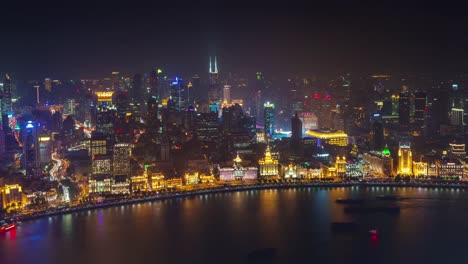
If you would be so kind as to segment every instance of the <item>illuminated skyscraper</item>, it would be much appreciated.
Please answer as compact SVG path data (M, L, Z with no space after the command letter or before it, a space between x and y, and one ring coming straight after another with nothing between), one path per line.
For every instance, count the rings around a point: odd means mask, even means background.
M153 69L150 73L149 80L150 94L151 96L155 96L157 101L159 100L159 97L160 93L158 90L159 86L158 88L159 78L158 73L156 69Z
M21 140L23 148L22 154L21 165L22 169L26 170L26 176L31 176L38 175L39 171L40 164L39 155L38 132L38 126L37 122L33 121L28 121L26 122L21 122L20 128L21 130Z
M410 111L411 105L410 94L407 92L401 92L399 96L398 108L399 118L399 122L400 132L407 132L409 131L410 119Z
M114 92L96 92L97 97L96 114L96 131L104 134L108 137L109 143L113 144L115 133L114 128L114 124L116 113L115 108L112 103L112 97Z
M48 135L42 135L41 137L40 135L38 140L39 146L39 161L41 165L44 165L50 162L51 161L52 149L52 141L50 136Z
M114 177L117 176L124 175L128 177L129 175L130 177L130 161L131 149L130 144L126 143L117 143L119 144L115 144L113 152L113 173Z
M224 85L223 90L223 104L229 104L227 105L231 104L231 85Z
M11 85L11 81L10 76L6 73L3 83L3 97L1 101L2 126L4 131L8 131L9 127L9 119L11 118L12 114L12 104Z
M183 84L182 85L182 80L177 77L171 81L171 90L170 99L169 103L168 108L174 111L183 111L185 108L185 98L184 93L185 95L185 90Z
M425 120L426 104L426 94L423 92L416 92L414 95L414 125L415 129L419 129L421 133L425 124Z
M275 130L275 105L269 102L268 102L264 104L264 129L265 137L270 137L274 134Z
M400 142L399 148L398 151L398 174L405 176L411 176L412 174L412 164L413 166L412 154L409 142L405 142L405 143Z
M209 78L208 95L208 99L210 104L221 104L222 96L221 91L221 87L219 81L217 62L216 55L214 58L214 63L212 63L212 59L210 56L209 67ZM218 109L219 111L219 107L218 105Z
M292 134L291 138L292 142L297 144L301 140L303 131L302 128L302 123L300 117L299 119L297 112L294 117L291 118L291 126Z

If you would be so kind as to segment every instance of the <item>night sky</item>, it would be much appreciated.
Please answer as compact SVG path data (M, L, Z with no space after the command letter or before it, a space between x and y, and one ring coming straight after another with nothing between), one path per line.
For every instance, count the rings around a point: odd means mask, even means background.
M108 76L111 71L131 72L146 72L153 66L160 66L172 73L186 74L207 72L208 56L217 54L220 65L220 71L247 73L262 71L274 74L323 74L343 72L374 73L380 72L437 73L444 71L465 72L468 68L468 20L463 13L463 8L448 8L432 6L407 6L398 9L388 6L367 7L351 5L346 6L286 7L255 6L248 8L212 8L206 5L182 5L171 8L156 6L125 6L111 4L86 8L69 8L61 7L47 8L43 6L11 7L0 16L1 39L0 44L0 71L13 72L21 78L79 78Z

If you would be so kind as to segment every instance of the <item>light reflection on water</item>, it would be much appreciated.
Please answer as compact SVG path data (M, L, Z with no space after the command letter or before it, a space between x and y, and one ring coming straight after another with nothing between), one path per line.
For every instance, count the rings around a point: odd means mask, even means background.
M267 247L277 247L281 256L290 262L302 257L312 257L319 262L340 263L345 260L350 263L357 262L360 257L365 256L377 263L395 263L412 260L416 263L452 260L464 263L463 245L468 244L468 236L452 236L467 233L468 227L465 223L468 218L468 192L459 189L374 187L366 188L358 187L340 188L308 188L267 190L212 194L103 209L41 219L23 223L16 231L0 235L0 263L83 263L136 263L143 262L178 263L211 262L223 257L225 263L244 263L245 257L251 250ZM402 207L399 217L382 214L348 215L343 212L343 205L334 203L337 198L359 198L372 199L378 195L398 195L409 198L395 203ZM362 228L362 233L347 235L330 233L330 223L336 221L356 221ZM379 229L380 236L375 240L371 240L366 231L374 227Z

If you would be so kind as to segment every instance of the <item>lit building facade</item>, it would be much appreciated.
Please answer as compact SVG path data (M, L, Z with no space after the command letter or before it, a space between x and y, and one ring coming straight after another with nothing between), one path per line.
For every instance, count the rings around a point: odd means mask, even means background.
M418 161L413 161L413 175L416 177L427 177L428 175L428 163L426 162L421 162L423 161L417 162Z
M318 130L309 130L305 133L310 137L318 139L317 140L317 146L321 146L323 143L331 145L342 146L342 147L347 146L348 142L348 138L347 134L342 131L319 130Z
M164 180L165 176L161 173L151 173L151 175L149 179L151 190L158 190L162 189L166 187L165 178Z
M131 186L131 190L132 192L141 191L147 191L148 189L148 178L146 173L143 175L137 176L133 176L130 178Z
M95 175L106 174L110 174L112 173L111 168L111 157L110 157L106 155L96 155L98 156L94 156L92 162L92 174Z
M51 137L49 136L41 136L38 138L39 146L39 159L41 164L45 164L50 162L51 161L52 151L52 144Z
M341 157L339 156L336 157L335 166L338 178L339 177L345 177L346 175L346 157L344 156Z
M91 194L96 194L111 193L112 189L113 181L110 175L100 175L96 176L92 176L88 182L89 192Z
M224 181L241 180L257 180L258 170L256 167L243 167L242 164L242 159L241 159L238 154L237 157L233 160L234 164L232 167L226 167L220 168L220 180Z
M198 184L200 182L199 173L197 172L189 172L184 174L185 185L191 185Z
M368 164L368 169L364 172L364 168L362 169L364 174L374 174L377 176L393 176L393 160L391 156L388 148L385 148L382 152L375 151L371 151L364 153L362 157L364 162Z
M6 209L7 211L20 209L25 205L26 201L26 196L22 193L22 188L19 184L15 184L9 185L8 184L3 187L0 187L0 204L2 209Z
M438 168L438 176L442 178L463 178L464 172L464 165L459 162L453 162L437 161L436 164Z
M398 169L397 173L400 175L406 176L410 176L413 174L412 171L412 163L413 165L412 154L411 149L409 144L400 144L398 151Z
M460 144L450 143L449 146L449 152L450 158L455 159L460 159L464 160L466 156L465 144Z
M275 106L273 103L267 102L264 105L264 128L265 138L269 138L274 134L275 130Z
M259 161L260 173L260 177L277 177L279 176L278 167L278 161L277 159L272 157L270 147L271 146L267 145L264 158L260 159Z
M131 148L130 144L126 143L119 143L114 145L113 156L113 174L114 176L119 175L123 175L128 176L130 173L130 162Z

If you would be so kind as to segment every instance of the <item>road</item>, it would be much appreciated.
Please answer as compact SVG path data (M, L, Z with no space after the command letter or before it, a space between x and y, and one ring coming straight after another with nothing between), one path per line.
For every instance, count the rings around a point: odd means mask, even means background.
M59 180L64 178L66 171L69 165L69 162L66 160L60 159L57 153L58 152L53 152L51 158L53 160L54 164L53 168L50 171L51 180L55 180L59 181Z

